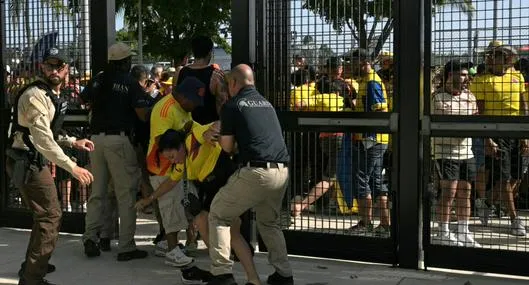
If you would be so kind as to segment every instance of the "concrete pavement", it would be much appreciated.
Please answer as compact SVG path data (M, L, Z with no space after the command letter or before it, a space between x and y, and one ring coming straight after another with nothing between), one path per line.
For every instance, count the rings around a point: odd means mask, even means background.
M79 235L61 234L58 245L51 262L57 266L57 271L45 277L50 281L63 285L77 284L81 285L96 284L106 285L157 284L182 284L179 270L165 265L162 258L155 257L152 253L153 249L151 241L154 237L155 226L151 220L138 220L138 234L136 238L139 247L150 252L150 256L146 259L127 262L116 262L117 253L115 240L113 244L113 250L109 253L103 253L99 258L87 259L83 253L83 248ZM380 265L315 258L292 256L291 259L295 274L295 285L336 285L349 284L399 285L460 284L472 285L481 284L485 285L494 284L529 284L529 278L517 279L495 277L491 274L457 274L450 272L405 270L392 268L386 265ZM0 284L17 284L18 279L17 274L29 237L29 231L20 229L0 228ZM262 280L266 281L266 276L274 270L267 264L266 253L257 253L255 259ZM202 268L207 268L209 262L206 250L200 250L197 264ZM241 265L236 263L235 272L239 284L244 284L244 274Z

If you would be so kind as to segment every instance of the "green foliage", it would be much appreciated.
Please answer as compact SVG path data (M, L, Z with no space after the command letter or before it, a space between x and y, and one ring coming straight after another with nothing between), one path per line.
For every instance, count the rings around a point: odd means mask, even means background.
M203 35L210 36L215 43L229 51L231 50L224 36L230 31L231 9L231 0L181 0L177 1L171 0L142 0L142 8L144 53L154 56L178 61L186 55L190 54L191 39L196 35ZM129 29L134 32L135 37L137 37L138 25L138 8L139 0L116 0L117 9L123 9Z
M378 54L389 37L393 29L394 20L392 7L395 1L390 0L303 0L303 8L311 11L318 16L325 22L331 25L337 32L342 33L347 27L358 42L359 47L366 48L374 46L374 55ZM471 16L474 10L471 0L432 0L434 5L439 6L450 5ZM376 37L377 28L379 23L384 23L383 27L379 30L380 35Z

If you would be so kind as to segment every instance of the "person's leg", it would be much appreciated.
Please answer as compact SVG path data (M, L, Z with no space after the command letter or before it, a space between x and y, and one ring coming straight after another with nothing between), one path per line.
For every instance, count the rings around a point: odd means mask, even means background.
M378 230L382 230L385 232L378 232L381 233L389 233L390 218L389 214L388 201L388 190L387 185L384 184L382 172L383 171L384 155L387 149L387 144L377 144L367 151L369 156L368 165L371 165L370 169L371 171L370 176L370 183L373 197L376 197L380 214L380 226ZM372 215L372 210L370 214Z
M136 195L139 183L139 170L135 152L127 136L106 136L108 143L104 149L108 164L108 167L110 171L115 194L118 204L118 208L120 220L119 237L119 253L132 252L136 250L136 245L134 240L134 236L136 228L136 211L135 207Z
M281 168L279 169L271 169L266 172L266 178L275 182L255 190L263 192L266 198L264 201L255 206L257 226L260 234L268 250L268 258L269 262L275 269L278 274L283 277L293 277L292 269L288 260L288 256L285 239L282 231L280 227L280 215L281 203L288 184L288 168Z
M93 245L97 244L98 240L97 233L101 230L102 224L103 203L106 198L107 200L107 189L109 178L109 173L105 156L105 144L106 146L105 136L97 135L92 136L92 141L98 146L90 154L91 167L94 178L91 189L91 193L87 205L87 212L85 218L85 232L83 235L83 241L86 245L89 240L90 242L90 248L88 254L86 251L87 249L85 245L85 252L90 256L98 256L98 250L92 249Z
M48 262L55 248L58 237L62 214L60 204L57 195L57 190L55 184L48 167L44 167L42 170L33 172L30 176L28 182L20 189L26 202L32 213L34 223L27 251L24 273L22 279L30 283L42 280L47 272Z
M212 261L211 272L214 276L232 274L233 261L229 259L231 255L231 233L230 228L234 221L244 212L263 201L268 193L262 190L264 183L271 183L264 180L262 173L264 170L257 168L249 168L245 167L235 172L229 179L226 185L220 189L213 199L210 212L208 219L209 223L209 254Z
M243 237L240 232L240 227L241 223L240 219L235 219L231 226L230 230L231 236L231 244L232 248L244 269L246 273L247 277L247 281L255 285L260 285L260 281L253 258L253 256L248 243Z

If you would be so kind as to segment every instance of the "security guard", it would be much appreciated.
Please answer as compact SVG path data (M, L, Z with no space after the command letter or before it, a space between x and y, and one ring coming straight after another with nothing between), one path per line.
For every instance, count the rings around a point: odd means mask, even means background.
M109 178L113 185L117 200L120 220L119 235L119 252L116 260L121 261L147 257L147 252L136 249L134 238L136 227L136 211L134 207L140 174L135 151L131 142L136 116L141 120L145 120L146 107L146 93L130 74L132 51L126 44L119 42L109 47L108 54L109 62L105 70L97 75L81 94L82 99L91 105L91 120L90 127L92 135L92 139L97 146L96 150L90 154L90 158L95 179L87 206L87 213L85 219L85 232L83 236L84 252L87 257L94 257L100 255L97 232L101 230L103 199L107 199L107 189Z
M32 211L34 223L26 255L26 259L19 274L20 278L19 284L53 284L43 279L46 273L55 271L55 267L47 263L54 251L58 235L62 213L57 194L57 190L49 168L47 166L47 160L68 171L83 184L90 184L93 180L93 176L89 171L78 166L64 153L59 144L81 150L91 151L95 148L92 142L86 139L78 140L72 137L59 135L67 107L66 103L60 100L60 89L69 70L66 58L57 48L51 48L45 52L44 61L40 64L41 76L21 90L15 101L12 126L11 147L7 149L7 170L14 184L21 192L26 204Z

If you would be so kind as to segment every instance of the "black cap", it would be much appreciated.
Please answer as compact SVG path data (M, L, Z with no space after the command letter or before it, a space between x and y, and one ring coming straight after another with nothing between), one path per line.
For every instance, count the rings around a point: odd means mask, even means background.
M471 62L462 62L458 59L453 59L445 64L444 69L444 74L446 79L447 77L449 72L458 72L462 70L462 69L466 69L468 70L474 66Z
M68 59L66 55L59 49L56 47L52 47L47 50L46 50L44 54L43 61L44 62L51 59L55 59L63 63L68 63Z
M354 60L359 60L357 59L364 60L370 60L372 59L371 54L369 51L363 48L359 48L350 53L349 59L353 61Z
M191 101L197 106L203 106L204 102L205 88L206 88L205 84L195 77L190 76L186 77L177 87L175 91Z

